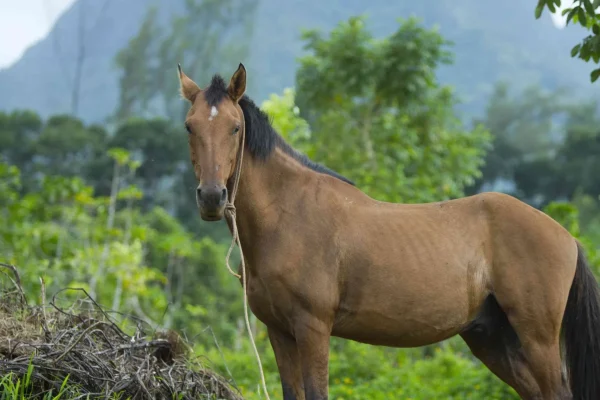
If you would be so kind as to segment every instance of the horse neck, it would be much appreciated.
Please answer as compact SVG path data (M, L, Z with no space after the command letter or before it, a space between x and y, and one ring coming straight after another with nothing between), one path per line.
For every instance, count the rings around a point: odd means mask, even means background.
M236 219L240 240L244 254L250 262L258 249L258 241L277 227L277 221L281 212L286 209L294 193L303 182L307 182L306 177L312 172L279 148L275 148L272 154L265 160L257 160L247 153L244 156L238 190L235 200L236 214Z

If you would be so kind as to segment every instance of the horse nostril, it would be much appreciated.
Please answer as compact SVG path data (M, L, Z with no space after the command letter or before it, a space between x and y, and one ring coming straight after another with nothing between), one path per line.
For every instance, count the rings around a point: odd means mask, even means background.
M196 199L198 206L213 208L218 208L222 207L227 200L227 189L219 185L211 185L213 186L205 187L202 189L199 187L196 188Z

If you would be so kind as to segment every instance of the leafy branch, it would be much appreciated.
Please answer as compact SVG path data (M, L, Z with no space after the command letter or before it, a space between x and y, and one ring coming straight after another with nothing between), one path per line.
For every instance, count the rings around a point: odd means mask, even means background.
M578 24L590 33L571 49L571 57L576 57L588 62L592 59L595 64L600 64L600 15L597 11L600 6L600 0L574 0L571 7L565 8L561 13L562 17L566 15L566 25L572 24ZM539 0L535 10L535 18L539 20L546 6L551 13L555 13L561 5L561 0ZM600 68L596 68L590 74L591 82L595 82L600 76Z

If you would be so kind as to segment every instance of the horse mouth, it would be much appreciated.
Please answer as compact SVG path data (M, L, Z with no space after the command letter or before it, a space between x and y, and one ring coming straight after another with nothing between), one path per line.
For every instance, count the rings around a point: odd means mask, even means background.
M212 222L221 220L223 217L223 211L221 210L206 210L200 209L200 215L203 221Z

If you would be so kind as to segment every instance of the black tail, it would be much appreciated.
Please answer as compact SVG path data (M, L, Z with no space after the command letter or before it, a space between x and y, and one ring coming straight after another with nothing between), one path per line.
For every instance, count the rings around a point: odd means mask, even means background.
M582 247L578 242L578 257L575 275L570 291L563 320L563 327L567 366L569 373L570 385L574 400L600 400L600 290L597 282L588 264Z

